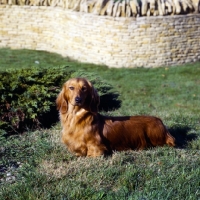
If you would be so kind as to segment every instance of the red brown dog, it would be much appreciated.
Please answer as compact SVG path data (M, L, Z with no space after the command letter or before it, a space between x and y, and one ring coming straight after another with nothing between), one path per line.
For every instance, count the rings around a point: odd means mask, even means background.
M175 139L170 134L160 119L152 116L139 116L113 117L103 116L98 113L99 97L97 92L89 81L83 78L74 78L67 81L63 86L62 90L59 94L56 101L58 110L59 110L62 129L62 139L70 151L75 153L78 156L89 156L94 157L106 154L112 153L113 150L121 151L126 150L141 150L149 147L162 146L166 144L171 146L175 146Z

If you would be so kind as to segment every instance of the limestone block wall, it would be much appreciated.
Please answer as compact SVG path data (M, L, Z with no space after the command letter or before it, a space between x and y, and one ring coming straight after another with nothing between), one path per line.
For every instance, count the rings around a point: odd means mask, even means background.
M106 65L110 67L147 67L170 66L200 60L200 14L177 15L169 16L164 16L138 17L134 18L103 16L95 15L90 13L76 12L59 7L33 6L0 5L0 47L8 47L17 49L22 48L41 50L58 53L82 62L86 62Z

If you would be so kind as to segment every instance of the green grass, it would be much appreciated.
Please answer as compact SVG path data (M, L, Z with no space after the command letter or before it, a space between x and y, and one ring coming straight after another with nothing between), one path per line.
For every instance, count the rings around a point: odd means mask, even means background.
M177 66L166 68L144 69L146 68L128 69L110 69L103 66L97 66L89 64L82 64L74 62L55 54L26 50L20 50L0 49L0 71L15 68L29 68L39 64L34 62L38 60L41 67L47 67L63 65L67 65L78 71L80 70L87 74L96 74L109 83L120 93L121 107L117 109L102 113L109 115L134 115L141 114L154 115L160 117L169 128L171 132L177 139L178 147L174 148L165 147L149 149L144 151L115 152L112 156L107 158L101 157L93 159L91 158L78 158L68 152L64 146L60 143L60 127L59 123L50 129L44 130L28 131L20 135L16 135L0 138L0 199L17 200L34 199L107 199L111 200L119 199L150 200L154 199L165 200L200 200L200 77L200 64L199 62L182 66Z
M47 67L52 67L60 65L64 65L68 59L64 59L60 56L56 54L53 54L41 51L23 50L12 50L4 48L5 49L0 49L0 71L6 70L9 69L14 69L36 67L46 68Z

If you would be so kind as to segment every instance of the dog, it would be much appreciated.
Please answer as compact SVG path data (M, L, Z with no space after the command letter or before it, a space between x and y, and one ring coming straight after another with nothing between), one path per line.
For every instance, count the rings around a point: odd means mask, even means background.
M151 116L122 116L120 117L104 116L98 113L98 106L100 102L99 95L91 83L91 82L84 78L73 78L65 82L56 100L57 108L59 112L62 129L62 141L68 148L72 152L77 156L85 156L94 157L112 154L113 151L138 150L142 150L149 147L162 146L166 144L170 146L175 146L175 139L168 131L161 120L159 118Z

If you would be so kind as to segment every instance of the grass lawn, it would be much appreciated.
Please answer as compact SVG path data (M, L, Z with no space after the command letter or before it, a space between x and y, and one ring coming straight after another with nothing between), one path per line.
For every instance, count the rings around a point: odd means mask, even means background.
M0 137L0 199L11 200L59 199L90 200L95 199L122 200L159 200L200 200L200 62L180 66L156 68L149 69L145 68L127 69L123 68L119 69L114 68L110 69L104 66L99 66L88 64L81 64L62 57L58 55L40 51L0 49L0 71L4 71L9 69L30 68L36 66L43 68L64 65L70 66L81 74L95 74L113 86L113 88L120 93L121 107L107 112L102 111L103 114L110 115L135 115L142 114L160 117L177 140L177 148L164 147L154 148L142 151L138 151L116 152L111 156L107 158L102 157L96 158L78 158L68 152L60 141L60 124L58 123L50 129L45 129L32 131L28 131L22 134L6 137Z

